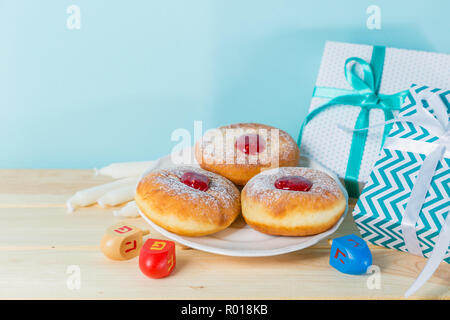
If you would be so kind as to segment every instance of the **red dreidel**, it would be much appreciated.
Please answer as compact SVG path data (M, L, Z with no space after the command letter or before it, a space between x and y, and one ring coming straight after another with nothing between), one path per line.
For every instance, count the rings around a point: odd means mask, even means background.
M176 263L175 248L175 243L172 241L161 240L155 239L148 239L141 248L139 258L139 266L142 272L147 276L151 278L162 278L168 276L172 272L175 267Z
M113 260L128 260L137 256L143 243L143 236L149 234L149 230L142 230L124 222L120 222L108 228L102 238L100 246L103 253L109 258Z

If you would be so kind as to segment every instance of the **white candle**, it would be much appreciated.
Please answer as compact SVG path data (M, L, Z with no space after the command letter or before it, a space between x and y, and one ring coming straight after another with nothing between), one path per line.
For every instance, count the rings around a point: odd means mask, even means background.
M114 206L130 201L134 199L136 186L134 184L132 185L126 186L110 191L105 194L97 201L100 206L104 208L104 207L109 206Z
M73 212L76 208L90 205L95 203L104 195L113 190L127 186L131 186L134 188L137 182L137 178L127 178L123 179L109 183L94 187L79 191L67 201L67 205L69 212Z
M123 217L133 218L140 217L137 206L135 201L130 201L124 206L118 210L113 211L113 214L114 216Z
M105 167L99 169L95 169L95 174L105 175L114 178L123 178L128 177L139 176L147 170L154 168L159 164L159 160L152 161L130 162L113 163Z

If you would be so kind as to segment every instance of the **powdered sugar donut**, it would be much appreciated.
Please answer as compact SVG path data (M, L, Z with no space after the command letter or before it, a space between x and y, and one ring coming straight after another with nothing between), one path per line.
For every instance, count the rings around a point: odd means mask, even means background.
M297 145L290 135L284 131L274 127L266 125L254 123L238 123L217 128L209 131L203 136L202 140L197 142L195 148L195 153L196 159L202 168L219 174L227 178L237 185L243 186L255 175L266 169L278 167L297 166L300 158L300 151Z
M261 232L274 235L297 236L303 236L314 235L328 230L337 222L344 212L346 207L346 201L341 189L336 181L324 172L315 169L296 167L287 167L265 171L252 178L243 189L241 194L242 212L245 221L253 228Z
M147 216L151 221L167 230L180 235L191 236L201 236L211 234L226 228L236 219L240 212L240 194L238 189L228 180L214 173L199 168L183 166L149 173L138 184L135 197L136 203L143 214Z

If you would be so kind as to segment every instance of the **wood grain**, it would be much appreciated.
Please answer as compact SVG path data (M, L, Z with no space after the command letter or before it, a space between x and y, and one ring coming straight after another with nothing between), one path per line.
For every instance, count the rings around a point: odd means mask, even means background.
M174 273L168 278L156 280L148 279L140 273L136 259L122 262L109 261L99 250L99 243L105 229L110 225L122 219L112 216L112 209L103 209L97 206L80 209L73 214L67 214L65 207L65 200L77 190L111 181L104 177L94 177L92 170L0 170L0 220L2 224L0 239L0 299L43 299L47 298L68 299L188 299L306 299L310 298L331 299L400 299L427 261L422 258L372 245L373 261L381 270L381 289L369 289L367 285L370 275L357 276L343 275L328 265L330 244L325 240L310 248L280 256L257 258L228 257L202 252L177 244L177 266ZM420 299L450 299L450 266L443 262L431 279L411 298ZM79 265L81 273L81 290L69 290L66 283L69 276L66 272L69 265ZM350 213L332 238L351 233L359 234ZM128 219L130 223L142 228L150 229L143 219ZM152 229L150 237L165 238Z

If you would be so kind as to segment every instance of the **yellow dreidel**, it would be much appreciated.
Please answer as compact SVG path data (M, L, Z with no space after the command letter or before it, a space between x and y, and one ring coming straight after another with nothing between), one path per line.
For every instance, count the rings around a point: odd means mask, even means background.
M113 260L129 260L139 255L140 249L143 243L143 236L149 234L149 230L142 230L125 222L121 222L109 227L106 231L101 241L100 247L105 256Z

